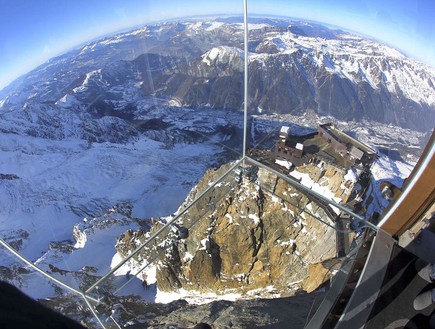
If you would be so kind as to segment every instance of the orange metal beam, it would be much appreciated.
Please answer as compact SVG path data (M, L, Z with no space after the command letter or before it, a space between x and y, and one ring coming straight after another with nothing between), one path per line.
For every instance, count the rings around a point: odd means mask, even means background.
M384 212L378 225L379 228L387 232L393 236L398 237L418 222L421 218L435 202L435 132L433 132L430 140L418 162L411 174L404 184L403 191L390 205Z

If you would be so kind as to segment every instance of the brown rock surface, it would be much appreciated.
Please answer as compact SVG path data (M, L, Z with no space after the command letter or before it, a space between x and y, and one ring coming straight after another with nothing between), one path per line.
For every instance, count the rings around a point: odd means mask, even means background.
M185 239L159 241L170 246L158 262L157 279L159 290L170 291L181 287L185 289L221 293L225 291L237 292L243 294L251 290L271 287L285 294L294 291L294 283L303 282L304 289L314 290L325 281L321 278L329 278L327 271L320 263L336 256L335 230L316 219L320 218L325 222L333 225L333 220L328 218L322 206L316 203L287 183L260 168L256 182L243 181L238 184L232 181L221 184L189 210L177 224L188 227L201 218L189 231L189 237ZM344 172L340 169L324 163L322 168L312 165L297 168L298 172L309 173L314 182L327 187L345 202L352 191L353 183L344 181ZM228 165L216 170L210 170L192 191L181 209L203 191L225 171ZM163 224L156 222L155 227Z
M308 274L302 282L302 289L309 293L313 292L325 283L332 277L333 271L338 269L341 263L341 259L333 259L328 261L320 263L312 264L308 265Z

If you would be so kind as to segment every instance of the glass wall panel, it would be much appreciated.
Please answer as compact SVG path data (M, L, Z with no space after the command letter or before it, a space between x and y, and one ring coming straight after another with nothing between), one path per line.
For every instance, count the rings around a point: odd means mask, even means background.
M74 326L73 320L89 328L99 328L98 322L80 294L70 290L43 275L32 267L16 257L9 251L2 246L0 250L1 262L0 268L1 302L0 322L4 328L29 326L30 327L43 327L56 324L59 326L65 325Z

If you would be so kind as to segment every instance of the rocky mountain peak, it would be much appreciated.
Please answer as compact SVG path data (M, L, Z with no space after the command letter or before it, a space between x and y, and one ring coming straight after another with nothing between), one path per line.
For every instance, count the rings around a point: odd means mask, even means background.
M177 227L190 227L197 219L201 218L189 231L187 236L182 237L169 234L167 240L158 242L160 246L166 245L167 249L157 262L157 288L162 291L172 291L181 289L222 294L230 291L244 295L256 290L258 294L266 295L272 291L278 291L283 294L290 294L302 286L309 291L314 290L328 278L331 273L325 275L320 281L307 279L310 268L323 267L322 262L336 258L335 230L315 218L320 218L330 225L334 226L334 219L329 218L330 212L321 204L301 193L289 184L263 169L259 169L255 181L244 180L234 183L228 182L217 187L208 197L201 200L190 209L187 216L177 223ZM314 184L318 184L331 191L335 199L344 203L348 201L356 184L355 180L349 180L344 171L332 165L324 164L320 167L311 164L296 168L300 175L309 175ZM229 167L226 165L217 170L209 170L191 192L186 201L192 200L221 175ZM128 255L131 250L131 242L136 241L135 247L146 239L143 232L131 232L118 240L117 249L121 255ZM162 225L162 221L155 221L155 230ZM143 254L140 258L146 258L150 255ZM211 205L215 206L204 212Z
M224 64L229 65L230 63L232 67L241 71L243 67L243 52L239 49L234 47L221 46L215 47L201 56L202 60L205 64L210 66L215 65Z

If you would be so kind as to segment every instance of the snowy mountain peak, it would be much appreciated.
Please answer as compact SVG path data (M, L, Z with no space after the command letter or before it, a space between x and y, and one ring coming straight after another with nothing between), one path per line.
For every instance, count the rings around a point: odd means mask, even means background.
M74 105L78 105L81 104L74 95L66 94L60 100L55 103L57 105L63 108L70 108L74 106Z
M324 38L316 36L308 36L297 34L293 31L276 30L268 31L257 47L252 60L264 61L267 57L285 54L294 54L299 52L301 60L305 57L310 59L317 68L335 74L355 84L366 82L374 89L387 88L390 93L402 95L418 103L423 103L435 106L435 91L434 87L435 75L435 69L407 57L397 50L383 44L347 33L340 33L334 38Z
M231 63L231 65L238 67L243 60L243 52L240 48L224 46L218 46L220 47L215 47L205 53L201 57L203 62L210 66L218 64L227 64Z
M0 103L1 110L22 109L24 104L46 103L64 107L66 102L60 101L66 94L74 95L84 108L92 104L105 113L111 113L114 108L120 110L136 101L134 95L140 94L175 100L180 106L221 108L239 110L242 106L243 98L240 92L241 73L243 69L243 20L239 17L193 20L161 23L110 36L90 43L79 49L55 58L28 74L1 94ZM249 23L249 73L252 78L249 88L251 111L262 109L262 114L279 113L300 114L311 108L320 115L331 115L340 120L372 120L422 131L432 128L432 123L435 118L435 69L406 57L399 51L375 41L338 30L329 29L318 24L282 19L254 18Z

